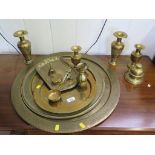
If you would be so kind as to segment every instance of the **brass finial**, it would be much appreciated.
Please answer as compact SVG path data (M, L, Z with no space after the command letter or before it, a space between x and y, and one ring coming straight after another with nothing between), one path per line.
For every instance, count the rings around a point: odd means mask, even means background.
M31 51L31 42L30 41L25 39L25 35L29 34L28 33L27 31L23 30L19 30L17 31L13 34L15 38L16 37L19 37L20 40L17 45L19 49L23 55L25 59L25 63L28 64L30 64L32 62Z
M116 38L117 36L117 40L112 42L111 47L111 59L110 63L112 66L116 66L117 64L117 60L120 55L122 52L124 48L124 43L122 42L122 38L127 38L128 35L124 32L120 31L118 31L113 34Z

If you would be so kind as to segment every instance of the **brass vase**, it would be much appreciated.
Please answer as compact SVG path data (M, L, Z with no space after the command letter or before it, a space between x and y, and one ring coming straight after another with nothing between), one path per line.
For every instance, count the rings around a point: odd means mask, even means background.
M16 31L14 34L14 37L19 37L20 40L17 45L19 49L23 55L25 59L25 63L28 64L30 64L32 62L31 51L31 42L30 41L25 39L25 35L29 34L28 33L27 31L23 30L18 30L20 31Z
M111 47L111 58L110 63L112 66L116 66L117 64L117 60L120 55L122 52L124 48L124 43L122 42L122 38L127 38L127 34L124 32L118 31L113 34L113 35L118 38L117 39L117 40L112 42Z

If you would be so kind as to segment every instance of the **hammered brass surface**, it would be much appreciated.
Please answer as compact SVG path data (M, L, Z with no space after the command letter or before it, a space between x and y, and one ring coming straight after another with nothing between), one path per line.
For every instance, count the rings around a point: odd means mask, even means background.
M12 87L11 95L13 106L14 104L15 109L19 115L21 117L27 122L31 125L38 128L49 132L60 133L68 133L81 131L92 127L100 123L106 119L112 112L115 108L117 104L119 99L120 93L119 83L115 73L109 68L104 65L100 60L95 58L96 57L86 55L82 55L81 61L87 64L89 69L89 73L96 82L96 95L92 94L92 100L88 105L81 109L70 113L59 113L49 112L41 108L37 105L34 97L34 93L35 93L34 89L41 90L44 88L49 91L49 88L47 84L37 72L36 70L36 66L45 60L51 60L56 57L59 58L60 56L71 57L72 53L68 52L61 52L63 53L58 53L47 56L41 59L36 60L19 73ZM89 90L86 96L91 94L90 91L93 86L88 77L88 86ZM71 89L66 91L73 91ZM74 87L73 89L77 90ZM65 91L61 93L65 93ZM89 99L89 97L86 98Z

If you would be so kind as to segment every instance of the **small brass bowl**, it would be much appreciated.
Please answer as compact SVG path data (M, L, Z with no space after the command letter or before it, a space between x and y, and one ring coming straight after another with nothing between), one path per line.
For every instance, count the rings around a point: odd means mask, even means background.
M52 102L56 102L60 100L61 98L61 91L54 89L56 90L51 90L49 91L48 100Z

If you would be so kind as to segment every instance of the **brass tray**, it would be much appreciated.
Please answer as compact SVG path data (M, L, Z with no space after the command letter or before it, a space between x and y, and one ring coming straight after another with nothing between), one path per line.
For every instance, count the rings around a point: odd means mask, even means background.
M73 54L70 52L61 52L46 56L38 59L21 71L17 76L13 84L11 92L11 96L13 105L16 111L22 119L33 126L42 130L54 133L69 133L82 131L92 127L100 123L106 119L112 112L115 108L118 102L120 94L120 89L119 82L117 78L115 73L109 68L105 66L103 62L93 56L86 55L82 54L82 62L84 62L88 65L89 69L88 87L87 91L83 92L77 89L76 90L72 89L68 91L63 93L63 98L62 102L56 105L50 106L47 102L46 91L47 93L49 89L46 84L42 81L41 77L37 74L36 69L36 65L46 62L48 66L51 61L59 64L60 57L69 57ZM71 103L66 101L75 96L77 99L77 103L76 101ZM85 97L80 96L85 92Z

